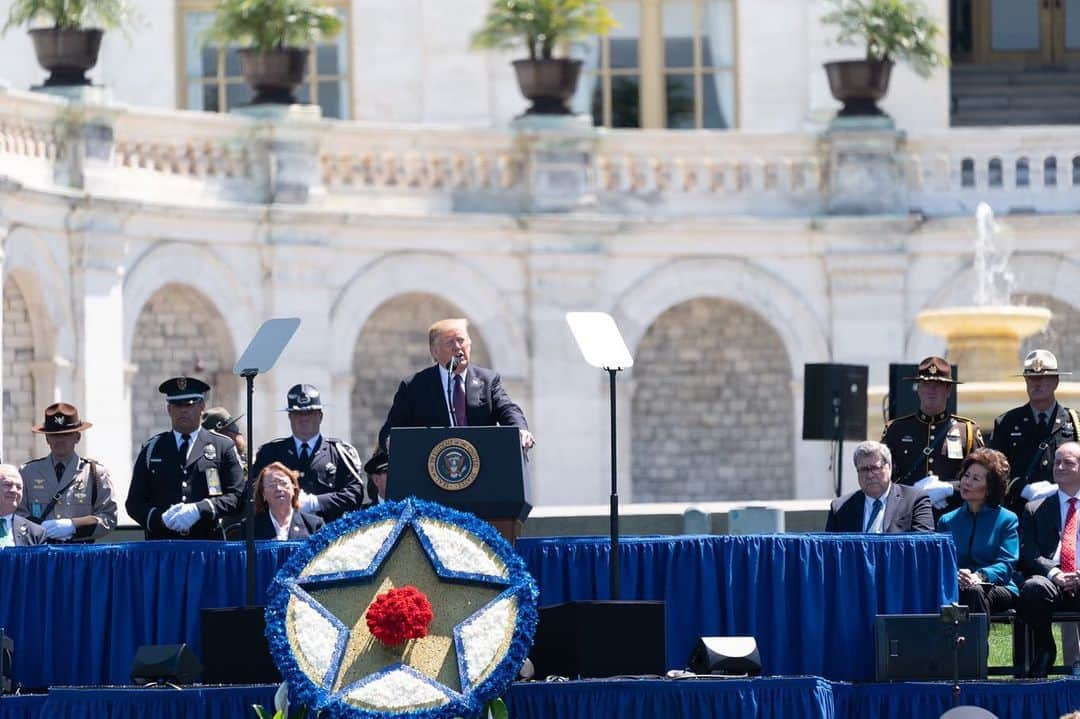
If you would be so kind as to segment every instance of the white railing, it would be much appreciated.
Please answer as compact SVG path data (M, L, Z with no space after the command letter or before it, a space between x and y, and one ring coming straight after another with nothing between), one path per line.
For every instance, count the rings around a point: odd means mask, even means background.
M901 155L911 207L929 216L971 214L979 201L986 201L999 213L1018 212L1074 212L1080 208L1080 127L1063 126L960 128L909 136Z
M536 133L426 125L384 125L316 119L277 124L247 116L137 108L115 105L81 105L38 93L0 90L0 174L18 182L81 187L88 192L191 203L282 201L272 186L276 176L286 171L312 186L289 201L322 203L330 207L438 212L474 211L514 213L529 205L521 199L536 189L538 156ZM830 198L829 139L815 133L694 132L579 129L569 133L582 164L584 206L591 212L616 215L697 216L812 216L824 213ZM1074 212L1080 209L1080 127L999 127L954 129L906 135L895 157L909 209L930 216L967 215L983 199L1000 212Z

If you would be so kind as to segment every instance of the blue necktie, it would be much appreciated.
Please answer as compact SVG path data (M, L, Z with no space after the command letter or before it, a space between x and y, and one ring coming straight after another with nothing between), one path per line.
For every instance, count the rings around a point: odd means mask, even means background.
M882 508L882 503L880 499L875 499L873 503L871 513L864 530L865 532L869 532Z

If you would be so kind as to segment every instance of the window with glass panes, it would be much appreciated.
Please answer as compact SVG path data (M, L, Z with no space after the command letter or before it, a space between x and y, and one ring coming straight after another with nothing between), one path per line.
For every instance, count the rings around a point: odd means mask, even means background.
M735 0L612 0L607 4L620 25L608 35L576 45L574 55L583 60L582 76L573 101L574 111L591 113L597 126L690 129L723 129L737 126L735 42Z
M213 4L198 0L180 4L180 25L183 33L180 65L183 69L180 104L183 108L210 111L223 111L249 103L255 94L242 78L237 46L221 47L203 44L203 34L213 21ZM347 119L349 115L348 7L347 0L326 3L335 7L343 22L342 32L333 40L320 43L311 47L306 80L295 94L300 103L319 104L324 117Z

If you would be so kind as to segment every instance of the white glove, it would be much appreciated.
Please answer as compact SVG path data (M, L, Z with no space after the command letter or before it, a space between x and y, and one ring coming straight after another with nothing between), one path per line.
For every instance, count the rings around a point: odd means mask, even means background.
M299 496L299 508L302 512L309 513L314 513L318 511L320 507L318 495L309 494L302 490L301 489Z
M42 527L47 539L66 539L74 535L75 529L72 519L50 519L42 522Z
M930 474L919 480L913 484L913 488L920 490L925 490L927 486L939 479L935 474Z
M197 505L193 503L186 503L182 504L176 504L172 506L163 514L162 519L164 523L170 530L183 533L188 531L199 519L200 515L200 511Z
M1057 485L1047 481L1039 481L1025 486L1021 492L1021 497L1028 501L1031 501L1043 498L1052 494L1057 491Z
M935 475L929 475L915 484L915 488L925 491L929 496L934 507L941 510L947 506L946 500L953 495L955 490L951 483L945 482L941 480Z

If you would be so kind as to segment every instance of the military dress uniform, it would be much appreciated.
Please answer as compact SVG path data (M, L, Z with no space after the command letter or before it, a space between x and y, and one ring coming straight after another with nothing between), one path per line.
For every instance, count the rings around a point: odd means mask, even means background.
M964 459L972 450L985 446L980 429L974 420L946 412L930 415L920 410L914 413L897 418L886 425L880 442L888 446L892 455L893 481L901 484L912 485L930 474L936 475L940 480L958 485L958 475ZM919 364L917 376L903 379L923 382L958 383L952 378L951 367L942 357L928 357ZM959 492L954 492L948 502L949 510L960 505Z
M133 468L131 483L125 506L129 515L144 529L146 539L220 539L222 535L219 522L238 512L243 488L243 477L238 453L231 438L197 426L188 436L186 454L181 456L182 437L173 429L154 435L144 443ZM183 377L167 380L159 388L170 404L192 404L203 401L203 395L210 386L196 379ZM183 509L196 508L198 514L184 532L167 527L165 513L175 505L184 505Z
M98 521L94 526L77 527L74 535L66 542L88 542L103 537L116 527L117 508L109 473L105 466L93 459L81 457L75 452L64 467L51 455L29 461L20 468L24 483L24 496L16 513L40 524L43 520L81 517L91 515ZM61 472L57 475L58 466Z
M1044 413L1043 424L1039 420L1038 414L1030 404L1013 408L996 418L991 439L991 447L1003 453L1009 461L1011 475L1004 506L1021 516L1027 500L1021 494L1027 486L1039 482L1053 482L1053 461L1057 448L1080 437L1080 416L1077 411L1063 406L1055 401L1054 406ZM1031 377L1068 375L1072 373L1059 371L1056 357L1048 350L1033 350L1025 358L1022 376Z

